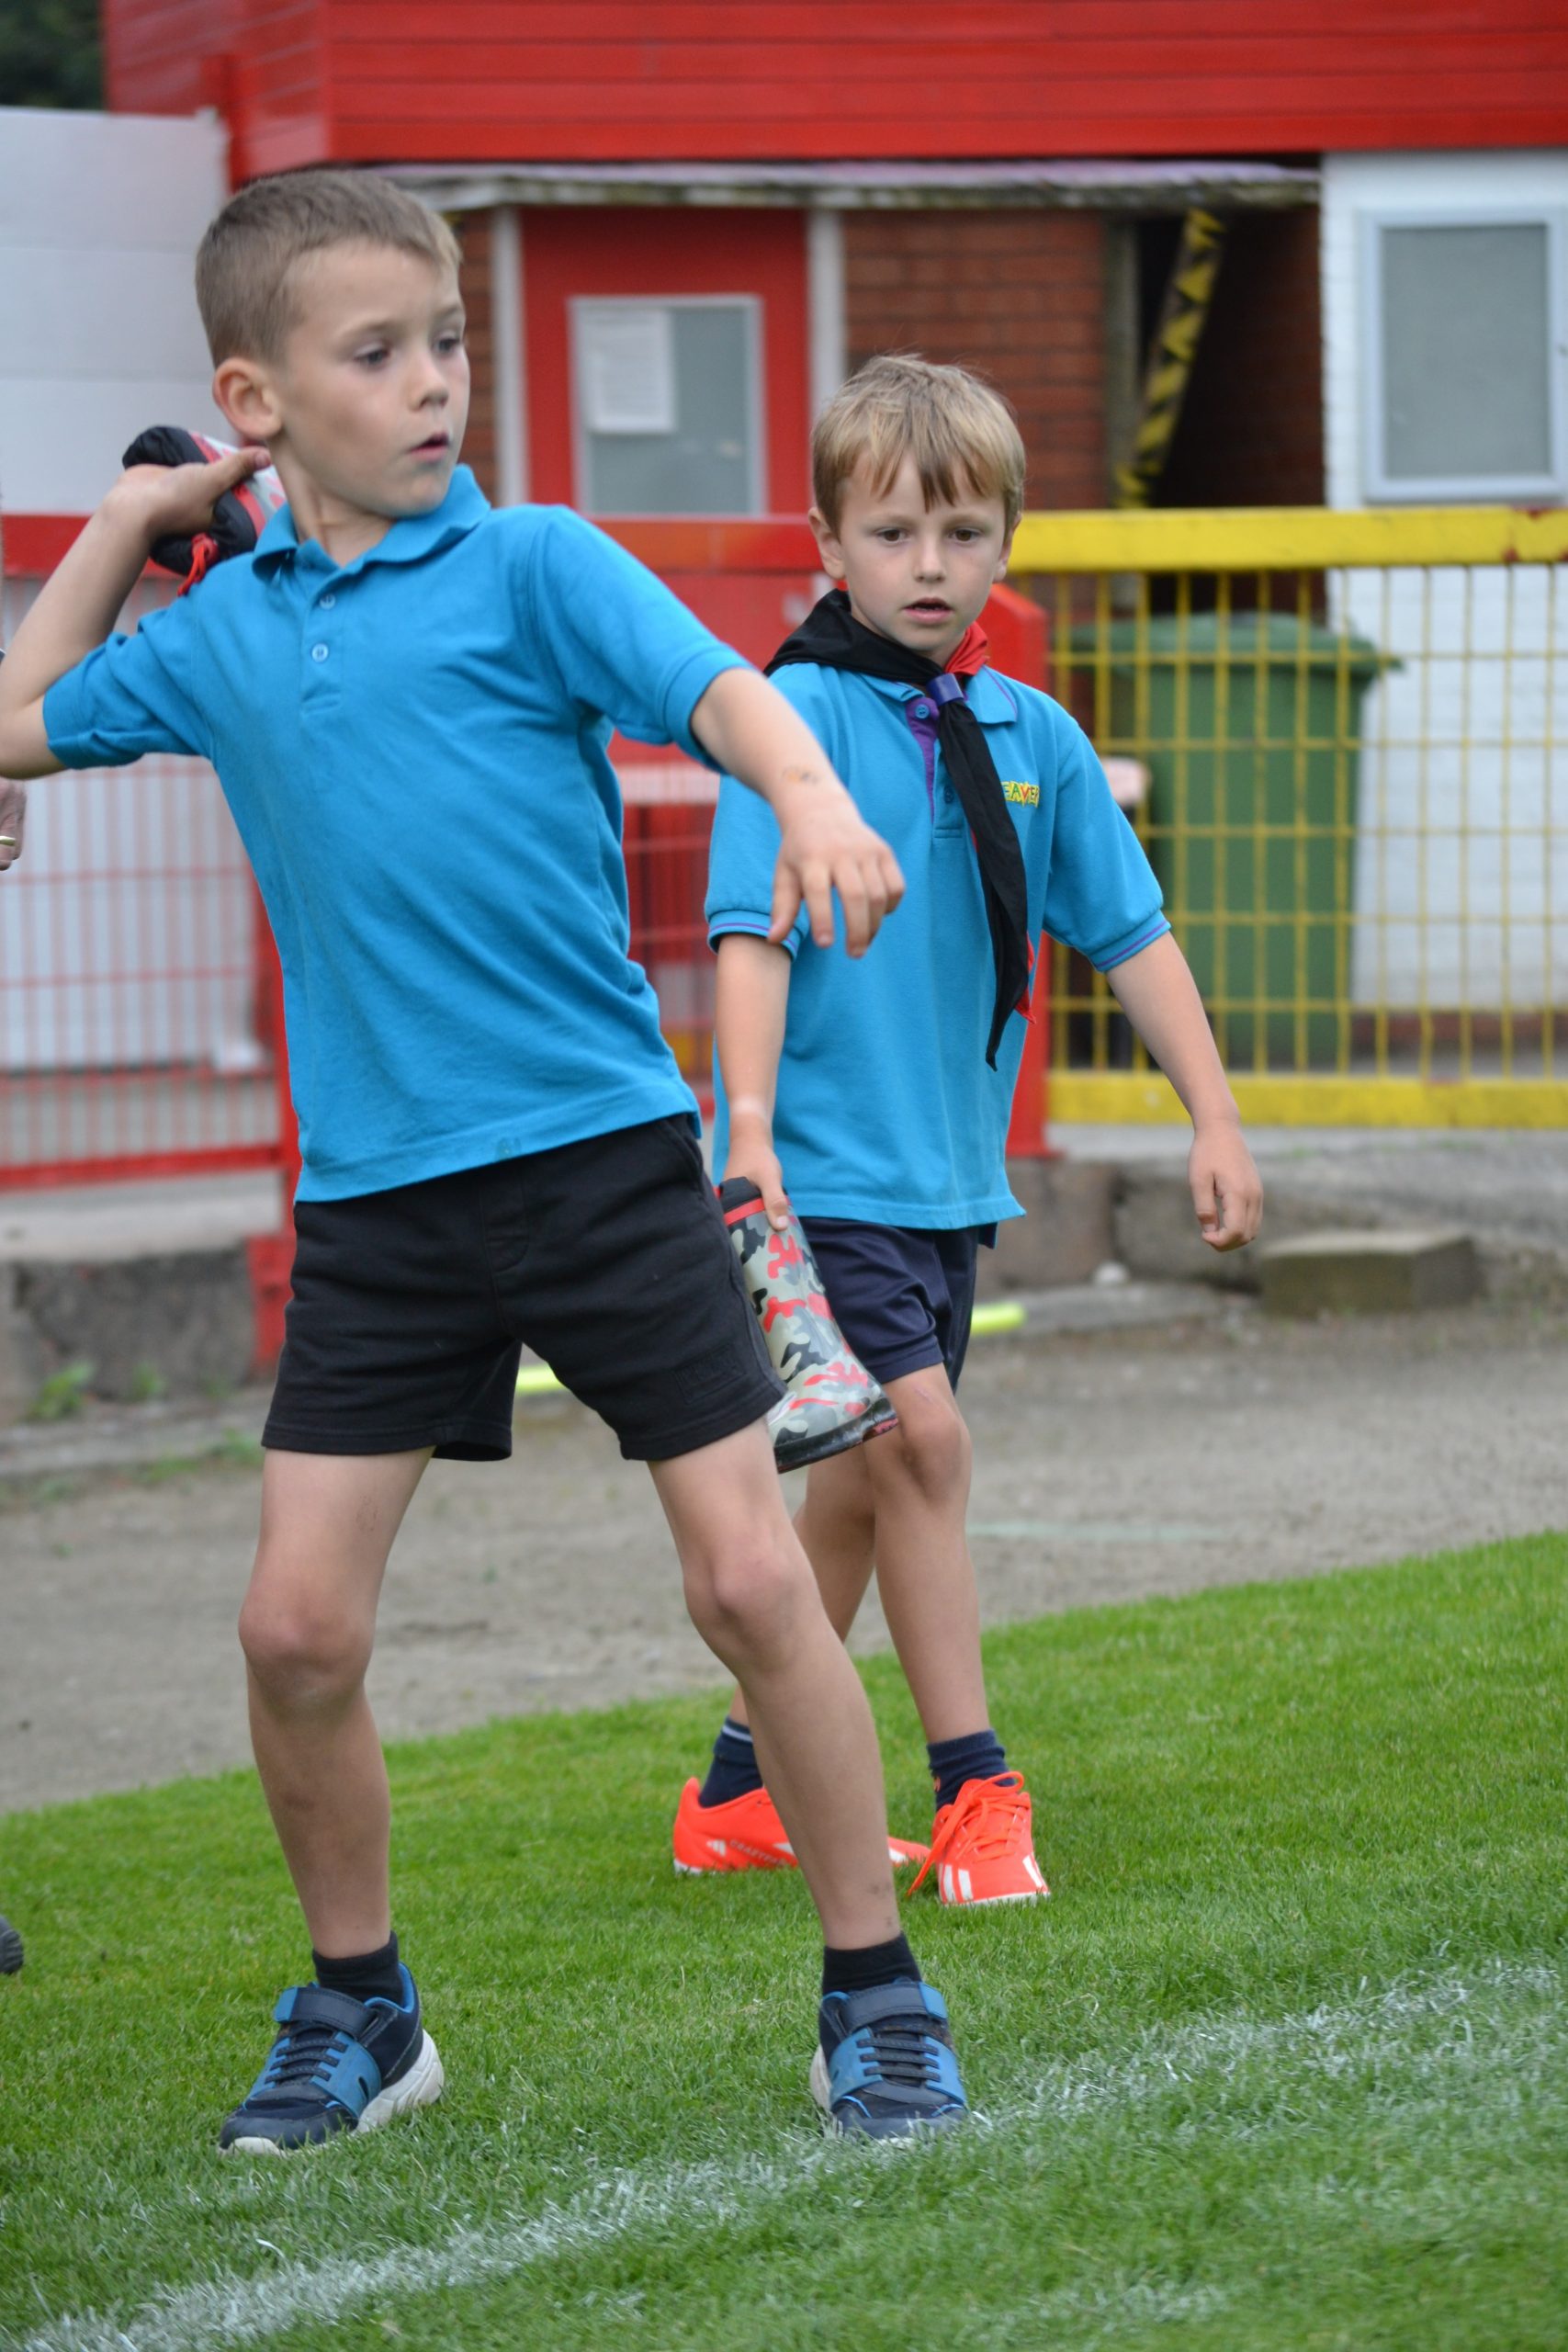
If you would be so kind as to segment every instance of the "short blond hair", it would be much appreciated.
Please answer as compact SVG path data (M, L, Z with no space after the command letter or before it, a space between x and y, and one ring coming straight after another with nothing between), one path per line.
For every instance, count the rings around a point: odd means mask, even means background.
M926 502L958 503L965 492L1002 500L1009 532L1015 526L1023 508L1026 455L1011 408L997 391L962 366L932 364L912 355L882 355L868 361L835 392L818 418L810 445L815 504L836 531L844 485L863 465L874 495L885 494L906 456L913 458Z
M295 317L290 281L298 264L308 255L343 243L364 243L417 254L456 276L461 254L448 223L408 191L369 171L310 168L263 177L240 189L209 225L197 253L195 276L197 300L214 366L231 356L276 359Z

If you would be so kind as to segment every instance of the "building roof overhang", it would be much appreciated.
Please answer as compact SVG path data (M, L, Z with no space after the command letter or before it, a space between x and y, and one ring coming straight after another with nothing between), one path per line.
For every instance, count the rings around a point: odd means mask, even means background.
M1220 211L1296 208L1318 203L1321 174L1312 167L1264 162L1183 159L1169 160L1032 160L938 163L658 163L606 164L536 162L461 166L403 164L382 167L439 210L459 213L501 206L656 205L784 207L829 210L1001 208L1162 212L1200 205Z

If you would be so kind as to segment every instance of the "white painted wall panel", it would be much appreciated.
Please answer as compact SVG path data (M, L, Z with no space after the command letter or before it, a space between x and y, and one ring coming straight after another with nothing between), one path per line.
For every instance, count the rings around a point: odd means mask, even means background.
M209 393L210 371L191 283L194 249L226 191L223 135L215 120L130 118L0 108L0 503L13 513L88 512L106 490L125 445L144 424L173 421L209 432L221 429Z
M200 760L153 757L123 771L65 772L30 786L25 854L0 882L0 1071L185 1069L247 1069L259 1058L254 1039L255 917L248 864L213 770ZM12 581L0 611L0 628L13 631L35 584ZM121 626L168 600L173 588L146 583L137 590Z
M50 245L62 249L191 252L203 226L226 194L226 139L213 115L186 119L0 107L0 245L35 243L38 223L46 222Z
M1366 700L1354 889L1353 996L1362 1005L1526 1011L1568 998L1568 582L1538 567L1468 572L1456 569L1336 575L1332 610L1398 662ZM1361 506L1366 472L1362 442L1366 370L1362 224L1366 214L1568 206L1568 153L1525 150L1516 153L1326 156L1321 216L1327 499L1334 507Z
M106 492L135 432L154 422L221 431L209 391L210 369L191 284L195 246L226 192L224 138L217 122L0 109L0 512L86 514ZM124 774L64 775L32 787L25 856L0 887L0 1069L244 1067L254 1057L253 922L248 867L213 774L202 762L155 760ZM35 583L10 582L3 627L13 628ZM169 589L139 589L132 612L166 598Z

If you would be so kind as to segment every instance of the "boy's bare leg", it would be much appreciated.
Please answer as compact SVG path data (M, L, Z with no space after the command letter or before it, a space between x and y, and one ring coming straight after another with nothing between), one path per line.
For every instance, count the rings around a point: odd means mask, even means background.
M890 1634L929 1742L934 1744L975 1734L990 1721L981 1657L977 1589L964 1529L972 1474L972 1443L943 1365L919 1369L886 1385L899 1424L863 1450L874 1500L878 1592Z
M814 1465L807 1471L805 1496L794 1517L794 1527L810 1562L828 1617L841 1640L846 1640L868 1589L874 1566L874 1502L864 1462L865 1448L855 1448ZM739 1724L748 1724L745 1694L736 1686L728 1713Z
M428 1459L429 1451L342 1458L269 1450L264 1469L261 1539L239 1626L247 1663L251 1729L258 1772L316 1951L345 1958L378 1950L389 1938L389 1804L384 1758L364 1687L382 1578L390 1546Z
M875 1503L867 1460L874 1445L863 1445L815 1465L807 1473L806 1492L794 1519L795 1529L810 1560L829 1620L841 1639L847 1638L870 1583L875 1562Z
M886 1384L899 1425L863 1446L812 1468L795 1527L813 1566L829 1620L846 1638L868 1585L874 1562L885 1616L929 1742L964 1737L988 1724L976 1582L964 1529L971 1478L971 1444L944 1368L933 1365ZM731 1717L746 1722L745 1698L739 1694Z
M880 1755L861 1680L824 1611L808 1562L785 1512L764 1422L716 1443L651 1466L682 1563L688 1608L698 1631L744 1687L762 1770L817 1906L827 1945L854 1951L887 1941L901 1933L888 1854Z

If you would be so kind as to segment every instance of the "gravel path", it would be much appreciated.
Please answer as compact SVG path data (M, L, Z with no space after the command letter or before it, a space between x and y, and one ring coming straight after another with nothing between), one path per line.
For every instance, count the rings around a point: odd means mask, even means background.
M1280 1326L1242 1302L1185 1323L977 1343L964 1387L978 1459L971 1526L986 1616L991 1623L1083 1603L1310 1572L1550 1527L1568 1531L1568 1310L1524 1300L1426 1317ZM241 1764L247 1755L234 1621L254 1541L259 1474L241 1440L229 1462L113 1469L70 1466L0 1483L0 1811ZM684 1620L671 1550L645 1472L621 1462L605 1430L570 1402L528 1406L508 1465L434 1464L417 1498L389 1574L373 1688L386 1734L412 1736L515 1713L720 1685L719 1671ZM886 1638L871 1611L857 1636L869 1648ZM162 1441L175 1454L190 1434L170 1419ZM241 1428L254 1424L256 1399L229 1409Z

